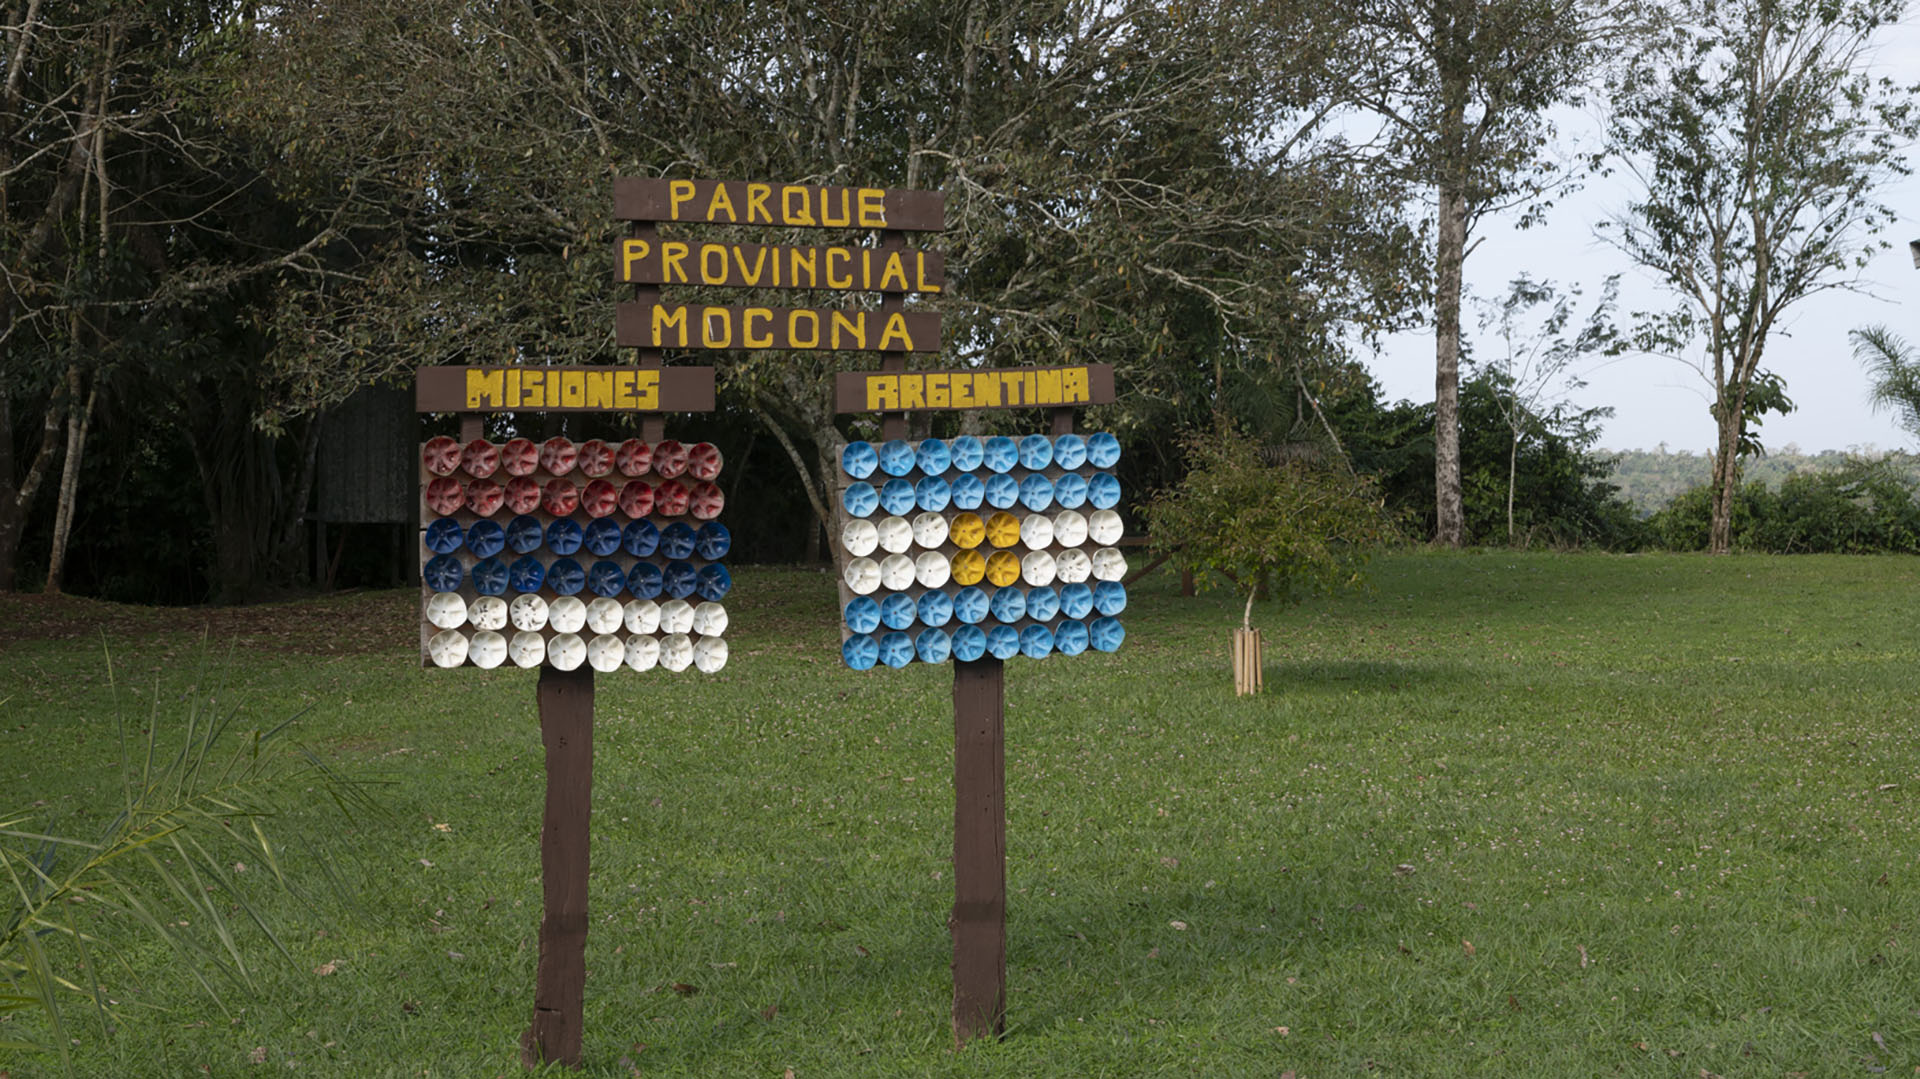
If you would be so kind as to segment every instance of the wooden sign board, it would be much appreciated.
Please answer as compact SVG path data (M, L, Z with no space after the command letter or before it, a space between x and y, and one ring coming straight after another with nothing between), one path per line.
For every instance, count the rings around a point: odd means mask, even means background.
M421 368L416 381L416 410L422 412L567 411L660 412L711 412L715 402L714 373L711 367L642 368L638 367L584 367L453 366Z
M623 303L616 307L616 345L655 349L727 349L838 350L898 352L937 352L941 346L941 317L938 313L865 310Z
M1077 366L969 369L904 372L839 372L835 379L835 413L882 411L911 412L993 408L1064 407L1111 403L1115 398L1114 372L1111 364L1090 364Z
M940 231L945 227L944 194L936 191L724 181L617 177L614 183L615 217L623 220L660 222L667 221L769 226Z
M820 289L937 294L945 289L944 258L940 252L902 248L810 247L629 238L616 246L617 283L691 285L719 287Z

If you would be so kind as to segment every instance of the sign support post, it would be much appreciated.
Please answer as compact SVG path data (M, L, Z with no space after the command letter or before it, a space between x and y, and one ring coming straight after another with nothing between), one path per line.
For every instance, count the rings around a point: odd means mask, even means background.
M954 905L950 922L953 944L953 987L952 1024L956 1047L978 1037L998 1037L1004 1033L1006 1004L1005 976L1006 846L1004 763L1004 662L984 655L976 660L954 662Z
M537 696L547 779L541 843L544 916L541 923L532 1023L521 1038L523 1065L531 1069L552 1060L574 1068L581 1063L589 866L594 669L587 665L565 672L547 664L540 668Z

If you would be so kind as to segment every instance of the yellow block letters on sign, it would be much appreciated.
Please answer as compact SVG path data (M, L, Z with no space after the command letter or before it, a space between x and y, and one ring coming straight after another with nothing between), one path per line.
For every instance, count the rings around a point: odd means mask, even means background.
M724 184L712 184L705 200L700 198L697 185L692 180L674 180L668 185L671 220L739 224L881 228L886 226L884 188L827 188L783 184L745 183L745 206L736 205Z
M644 369L582 370L505 367L501 368L468 368L465 373L466 407L475 410L500 409L582 408L613 410L649 410L659 408L660 371Z
M864 376L866 410L875 411L958 408L1074 406L1090 403L1092 398L1088 368L1071 367L1062 369L1001 369L967 372L935 372L892 374L869 374Z

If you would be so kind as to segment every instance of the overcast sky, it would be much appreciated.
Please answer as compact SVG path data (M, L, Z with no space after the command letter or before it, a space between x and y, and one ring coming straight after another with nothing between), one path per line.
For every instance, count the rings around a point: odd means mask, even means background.
M1920 240L1920 178L1910 176L1882 191L1883 200L1900 210L1903 218L1883 236L1894 246L1876 256L1861 283L1879 298L1835 291L1815 296L1788 310L1784 332L1770 338L1763 366L1781 375L1797 410L1788 416L1768 415L1758 434L1771 450L1794 443L1803 451L1860 448L1920 450L1920 440L1901 429L1890 414L1872 412L1867 402L1867 379L1852 355L1849 330L1882 323L1920 349L1920 274L1909 251L1908 241ZM1610 273L1623 273L1622 309L1668 307L1673 299L1593 233L1593 224L1625 205L1627 188L1599 179L1555 208L1546 224L1522 232L1508 219L1483 220L1476 235L1483 240L1466 264L1467 288L1489 299L1505 291L1506 283L1522 272L1563 285L1582 283L1591 297ZM1709 451L1714 435L1707 384L1692 367L1671 359L1637 356L1609 360L1582 373L1588 385L1568 395L1576 405L1614 407L1615 416L1603 424L1602 448ZM1434 398L1433 338L1431 332L1397 335L1368 363L1389 398L1429 402ZM1910 11L1906 20L1879 37L1878 69L1904 82L1920 81L1920 17ZM1906 160L1920 172L1920 150L1908 147ZM1476 329L1472 306L1462 313L1468 334Z

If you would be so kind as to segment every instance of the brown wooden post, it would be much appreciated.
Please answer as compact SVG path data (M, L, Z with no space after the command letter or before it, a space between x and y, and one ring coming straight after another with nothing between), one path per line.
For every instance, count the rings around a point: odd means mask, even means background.
M589 864L589 826L592 765L593 669L585 665L570 672L544 665L540 670L537 694L542 735L546 752L547 785L541 844L544 914L540 930L533 1019L522 1039L522 1064L529 1068L556 1061L575 1068L581 1063Z
M641 440L649 444L656 444L664 439L664 417L658 413L647 413L641 419ZM657 247L659 242L657 225L651 221L635 221L631 228L631 237L646 241L651 247ZM642 368L657 368L663 366L663 353L660 349L642 348L638 349L637 365ZM653 304L660 302L661 292L657 285L635 284L634 299L641 304Z
M886 440L903 439L908 436L908 414L904 412L881 413L881 437ZM882 297L881 316L883 322L892 314L904 311L904 294L899 292L885 292ZM907 370L907 355L901 351L882 354L881 371L889 373L899 373ZM904 249L907 241L905 232L897 230L885 230L881 233L880 246L882 250Z
M952 1026L957 1047L976 1037L1002 1035L1005 1016L1005 931L1004 664L991 656L954 664L955 755L954 877L955 899L950 925L953 942L953 983Z

